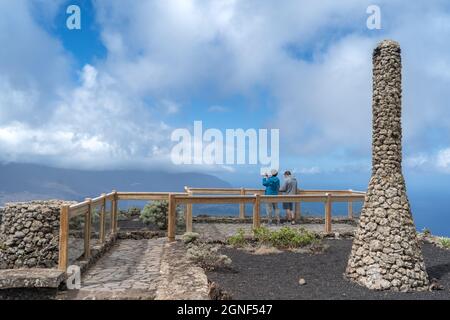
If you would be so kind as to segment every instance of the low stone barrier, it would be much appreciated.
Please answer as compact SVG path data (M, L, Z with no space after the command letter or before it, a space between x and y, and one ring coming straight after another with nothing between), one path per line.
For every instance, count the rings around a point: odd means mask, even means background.
M0 228L0 269L35 268L52 268L58 265L59 225L60 207L65 204L72 204L73 202L62 201L58 200L53 200L49 201L39 201L15 203L7 203L3 212L2 222Z
M59 289L63 289L66 276L65 272L58 270L59 244L60 208L64 205L70 205L76 202L57 200L39 201L13 203L9 203L4 207L0 228L0 300L29 299L55 299ZM81 258L72 263L80 267L82 273L114 245L118 234L112 234L107 236L104 243L98 243L92 246L90 256L88 260ZM82 234L74 229L72 236L82 239Z

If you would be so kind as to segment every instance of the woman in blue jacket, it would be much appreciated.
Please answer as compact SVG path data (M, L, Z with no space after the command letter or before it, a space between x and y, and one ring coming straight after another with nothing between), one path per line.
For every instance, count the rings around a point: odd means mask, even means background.
M278 195L280 187L280 181L278 177L277 178L278 172L278 171L272 168L271 172L271 176L269 177L266 173L261 184L266 187L265 191L265 195ZM269 225L270 224L272 223L272 211L275 210L275 218L278 225L280 222L280 214L278 206L278 203L267 203L266 206L266 211Z

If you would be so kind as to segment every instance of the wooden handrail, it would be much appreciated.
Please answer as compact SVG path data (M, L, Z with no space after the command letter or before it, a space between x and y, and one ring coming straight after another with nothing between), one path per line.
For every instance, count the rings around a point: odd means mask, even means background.
M159 201L165 200L167 201L169 197L170 192L117 192L117 200L154 200L152 201L161 200ZM187 195L187 193L172 193L175 195Z
M80 202L76 204L69 206L69 208L74 210L76 209L83 208L88 205L88 201L82 201L84 202Z
M242 196L238 195L234 196L233 195L229 196L228 195L216 196L209 195L205 196L192 196L186 195L188 196L182 195L180 196L174 195L175 201L178 204L230 204L253 203L255 200L255 196L247 196L249 195Z

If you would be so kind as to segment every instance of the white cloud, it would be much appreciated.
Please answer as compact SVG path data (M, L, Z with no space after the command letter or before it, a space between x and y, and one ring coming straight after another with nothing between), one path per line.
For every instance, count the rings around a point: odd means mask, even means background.
M419 155L410 156L405 159L405 161L406 167L411 168L419 168L429 164L429 158L427 155L423 154L419 154Z
M282 146L293 156L298 155L344 162L350 157L357 159L370 155L371 108L371 52L377 41L383 37L391 37L400 41L403 49L404 77L404 131L406 152L427 154L438 133L440 145L450 145L446 138L450 129L449 95L450 69L447 59L450 52L450 14L445 1L438 0L431 4L407 4L403 1L380 1L383 31L369 33L365 26L368 1L337 1L329 0L317 2L292 0L279 3L257 0L244 1L230 0L205 1L193 0L144 1L94 1L102 39L107 51L106 58L79 71L80 85L72 79L76 71L69 55L58 40L43 29L33 16L35 7L25 0L1 1L0 42L5 45L0 52L0 147L5 149L1 159L33 159L33 155L78 166L111 166L127 163L158 163L167 158L170 134L169 117L185 116L182 104L207 92L211 106L208 112L238 112L237 107L214 104L211 97L255 96L263 92L273 99L272 115L267 118L267 126L280 128ZM62 1L42 2L40 10L49 24ZM408 165L419 167L430 161L416 156L409 159ZM444 152L441 157L431 157L442 167L448 166Z
M435 171L445 173L450 173L450 147L446 147L448 148L443 148L436 151L427 153L423 153L407 157L405 160L406 167L412 169L416 169L424 171Z
M0 161L31 161L72 167L101 168L132 166L148 167L167 163L169 127L158 115L158 109L144 103L143 97L134 95L105 68L88 64L80 71L74 70L70 54L66 52L59 41L42 28L41 24L37 22L36 12L40 12L43 22L50 24L57 9L61 11L61 1L34 2L18 1L0 1L0 10L4 16L0 21L0 43L9 43L0 50L0 150ZM161 102L165 113L172 114L178 112L179 106L167 99ZM78 74L79 81L73 80L73 76ZM10 37L13 29L14 37Z
M1 160L8 161L23 161L27 159L72 167L103 168L122 166L132 166L149 167L166 163L168 151L167 138L170 128L165 123L153 120L151 112L142 103L139 99L134 98L119 90L114 79L103 73L101 77L95 67L86 65L80 75L81 85L66 93L64 97L60 99L45 123L39 126L34 126L23 121L16 121L0 126L0 148L2 149Z
M65 52L60 42L42 29L33 16L38 12L45 13L46 16L53 16L58 1L48 1L39 3L22 0L15 1L0 1L0 11L2 15L0 22L0 42L2 46L0 53L0 126L10 121L18 120L37 125L44 121L62 92L66 89L69 82L72 64L72 60Z
M163 99L161 102L161 104L160 108L162 112L168 115L173 115L179 112L180 110L180 105L173 101L167 99Z
M450 148L446 148L439 151L437 155L437 166L442 169L446 171L450 172Z

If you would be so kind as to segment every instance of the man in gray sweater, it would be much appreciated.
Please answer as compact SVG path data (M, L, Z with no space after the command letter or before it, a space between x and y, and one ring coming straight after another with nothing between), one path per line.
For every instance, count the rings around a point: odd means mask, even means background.
M288 195L295 195L297 192L297 181L295 177L293 177L290 171L285 171L284 176L284 182L279 191L284 193ZM283 203L283 207L286 211L286 219L293 224L295 224L295 219L293 209L295 204L291 203Z

